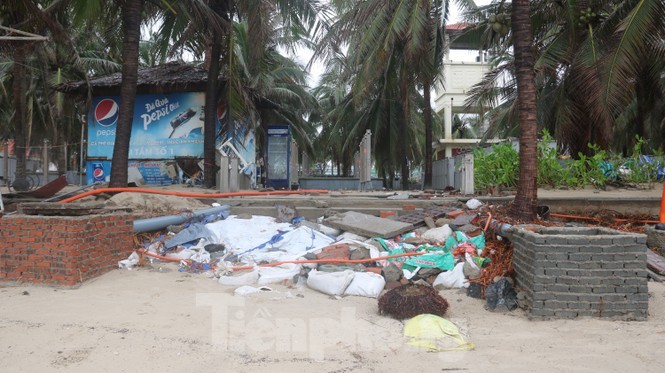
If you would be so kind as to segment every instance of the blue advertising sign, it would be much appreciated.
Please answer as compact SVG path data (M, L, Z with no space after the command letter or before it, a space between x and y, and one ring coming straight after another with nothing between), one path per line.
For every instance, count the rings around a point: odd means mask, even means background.
M154 160L152 161L129 161L128 166L129 181L135 181L139 184L154 185L171 185L179 182L179 178L177 172L174 161L160 160ZM111 161L87 161L86 166L87 171L86 183L91 184L97 182L108 182L110 179Z
M183 93L155 94L137 95L135 105L129 152L129 159L164 159L179 156L188 156L201 157L203 152L203 136L204 120L203 111L205 100L205 94L201 92L185 92ZM118 96L102 96L93 98L90 112L88 116L88 157L95 157L112 158L120 101Z

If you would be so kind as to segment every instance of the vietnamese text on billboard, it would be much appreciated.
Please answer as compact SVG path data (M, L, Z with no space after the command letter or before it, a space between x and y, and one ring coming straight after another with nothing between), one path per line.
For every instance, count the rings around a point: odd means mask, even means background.
M130 143L129 159L160 159L187 156L201 157L203 149L204 110L205 94L201 92L188 92L182 93L137 95L135 105ZM88 123L88 157L95 157L112 158L120 101L118 96L102 96L93 98Z

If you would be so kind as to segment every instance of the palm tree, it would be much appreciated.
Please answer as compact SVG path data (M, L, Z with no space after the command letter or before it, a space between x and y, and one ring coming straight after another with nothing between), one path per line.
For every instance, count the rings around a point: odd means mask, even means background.
M440 0L426 1L410 0L372 0L361 2L341 2L339 20L330 27L329 35L317 52L331 57L335 45L348 42L351 64L357 66L353 85L354 101L359 107L361 102L383 96L396 94L397 105L393 107L395 138L399 138L396 160L401 168L403 190L408 188L409 164L422 156L422 150L413 151L412 147L418 139L409 135L420 130L408 128L416 122L424 121L425 139L417 141L424 147L425 178L424 183L426 187L431 186L432 134L431 87L440 79L444 47L443 34L451 1ZM473 1L455 1L465 9L475 7ZM419 97L419 90L423 90L423 97ZM382 93L375 88L386 90Z
M537 133L536 110L536 94L534 62L532 51L532 39L529 0L513 0L511 13L514 51L515 55L515 73L517 84L517 94L518 116L520 128L520 173L517 188L517 193L511 206L510 213L513 217L526 221L533 221L536 216L537 192Z
M197 36L207 43L206 47L194 46L198 54L204 50L208 76L206 93L204 142L205 186L212 187L215 181L215 117L218 103L227 109L226 121L244 116L252 104L249 96L242 94L243 88L239 78L240 72L234 69L238 64L236 60L236 35L232 24L245 21L249 30L248 35L249 61L262 61L262 55L274 41L273 37L275 33L283 35L280 39L291 45L313 25L319 11L323 10L316 0L263 0L247 1L225 0L207 0L206 4L211 14L202 22L202 12L187 13L186 7L182 7L188 18L192 21L196 20L197 24L183 24L184 18L169 16L164 23L163 38L167 43L173 41L176 48L181 48ZM223 85L219 83L220 75L227 79ZM187 1L192 5L199 4L199 1ZM275 27L277 23L282 25L281 30Z
M539 0L532 2L532 29L534 33L535 68L538 93L537 116L540 128L547 129L554 134L560 146L575 156L579 153L588 154L591 150L587 145L592 142L604 149L623 151L632 147L633 136L625 136L624 133L636 133L645 138L653 150L663 146L662 110L664 93L661 72L665 63L662 51L662 36L665 32L665 5L660 1L623 0L599 2L555 2ZM510 3L497 2L479 9L474 18L487 27L487 35L494 41L497 67L474 89L473 100L476 104L496 101L498 92L502 98L500 105L490 112L492 135L498 132L515 134L516 121L514 68L510 49L511 33L500 37L491 34L491 23L487 22L488 16L510 10ZM502 76L507 79L501 84Z
M136 88L138 77L138 66L141 32L140 28L143 10L144 0L124 0L121 4L122 9L123 41L122 57L123 61L119 111L112 160L109 187L126 187L128 178L128 156L136 93Z

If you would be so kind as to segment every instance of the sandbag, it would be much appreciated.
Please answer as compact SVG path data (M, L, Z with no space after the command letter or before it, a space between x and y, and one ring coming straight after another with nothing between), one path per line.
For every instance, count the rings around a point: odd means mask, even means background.
M259 278L259 269L255 269L251 271L237 276L220 276L218 282L223 285L239 286L255 284Z
M430 242L441 243L445 242L453 233L452 229L447 225L437 228L427 230L426 232L422 234L421 238Z
M386 282L383 276L376 273L368 272L359 272L354 274L353 280L351 282L344 292L344 295L363 296L373 298L377 298L385 287Z
M281 265L273 267L259 267L259 275L258 284L263 285L281 282L285 280L291 280L296 275L300 273L300 265L295 264L291 263L286 263Z
M342 295L353 279L355 274L353 271L348 270L340 272L332 272L330 273L313 270L309 272L307 282L308 287L329 295Z

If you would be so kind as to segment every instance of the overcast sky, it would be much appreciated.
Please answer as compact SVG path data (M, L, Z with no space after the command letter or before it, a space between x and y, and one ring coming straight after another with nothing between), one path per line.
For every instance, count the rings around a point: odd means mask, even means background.
M319 80L320 75L324 73L325 69L325 65L320 61L318 61L312 65L310 69L308 82L310 87L315 87ZM305 67L308 63L312 56L312 51L306 48L300 48L294 53L289 55ZM471 61L475 61L475 58L478 53L474 51L457 51L451 56L453 60ZM460 12L454 1L451 1L452 6L448 23L451 24L456 23L461 21ZM489 4L492 0L475 0L476 4L480 6Z

